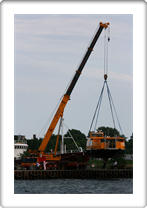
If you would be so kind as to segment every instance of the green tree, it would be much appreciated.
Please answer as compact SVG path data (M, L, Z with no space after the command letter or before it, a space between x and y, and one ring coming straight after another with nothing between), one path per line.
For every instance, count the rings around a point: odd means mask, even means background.
M39 146L39 143L37 138L32 138L34 139L27 140L28 148L29 149L34 150L38 150Z
M45 150L46 152L50 152L52 148L52 151L54 151L56 143L57 137L57 135L53 134L50 139ZM60 145L61 139L61 135L59 135L59 139L57 149L57 151L60 151Z
M78 130L74 129L70 129L72 130L69 130L76 143L78 146L78 147L82 147L84 150L86 147L86 136ZM69 151L71 149L75 149L77 148L73 141L71 140L73 139L65 139L64 142L66 145L66 147ZM65 137L70 137L70 135L68 131L65 135Z
M129 140L127 140L129 141L125 140L125 147L126 151L125 149L125 154L133 154L133 132L132 135L131 135Z
M111 137L112 137L116 135L120 136L120 134L118 130L114 128L101 126L101 127L98 128L97 131L100 130L101 130L105 133L103 134Z
M29 157L30 155L28 151L29 150L25 151L24 152L20 154L21 159L24 157Z

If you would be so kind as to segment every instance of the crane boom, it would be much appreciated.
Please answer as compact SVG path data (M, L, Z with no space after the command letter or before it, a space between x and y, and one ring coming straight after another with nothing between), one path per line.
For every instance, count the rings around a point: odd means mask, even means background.
M51 123L43 140L38 150L40 152L44 152L45 149L48 143L55 128L58 122L60 117L63 116L63 112L66 105L70 97L70 95L84 67L90 55L93 50L94 46L100 35L104 27L106 29L108 27L109 23L107 23L103 24L101 21L98 29L92 41L79 66L65 94L64 95L62 100L59 106Z

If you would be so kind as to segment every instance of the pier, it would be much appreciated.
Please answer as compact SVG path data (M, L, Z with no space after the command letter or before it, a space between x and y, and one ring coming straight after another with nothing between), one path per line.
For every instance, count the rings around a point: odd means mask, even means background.
M17 180L30 180L49 179L104 179L123 178L133 178L133 169L100 169L96 170L14 170L14 179Z

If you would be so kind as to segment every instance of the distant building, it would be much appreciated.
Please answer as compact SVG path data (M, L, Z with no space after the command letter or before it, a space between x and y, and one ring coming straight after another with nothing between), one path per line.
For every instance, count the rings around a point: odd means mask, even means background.
M133 160L133 154L125 154L124 156L125 160Z

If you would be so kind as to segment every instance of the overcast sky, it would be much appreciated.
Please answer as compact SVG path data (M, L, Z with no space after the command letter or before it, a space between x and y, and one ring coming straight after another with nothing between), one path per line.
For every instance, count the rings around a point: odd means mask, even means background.
M64 205L70 208L72 200L72 206L110 206L110 200L112 206L119 207L120 205L130 207L134 206L143 207L146 202L145 180L146 176L146 121L145 117L146 113L146 41L146 5L145 1L82 1L19 1L2 1L1 6L1 70L1 110L1 148L2 204L6 206L22 207L23 196L15 196L14 191L13 169L14 163L13 155L14 139L13 134L24 134L28 140L35 132L37 136L56 106L72 76L77 68L98 26L99 22L110 22L109 64L108 71L108 83L123 132L128 138L133 133L133 178L133 192L132 196L128 196L122 201L122 197L107 196L108 200L105 200L105 194L98 200L93 196L88 196L90 200L86 200L86 196L76 196L76 200L69 196L67 201L67 196L58 196L59 200L56 200L56 196L52 195L50 200L45 195L39 196L41 200L36 201L34 196L30 195L26 196L27 200L23 201L24 206L36 206L43 207L48 205L59 206ZM71 95L71 99L66 106L64 114L65 122L70 128L78 129L86 135L87 135L104 80L103 79L103 68L104 33L102 33L94 48L94 49ZM108 99L104 96L98 122L98 126L104 125L113 126L108 103ZM105 15L52 15L45 16L15 15L18 14L103 14ZM138 141L142 142L138 158ZM142 176L138 181L138 175L141 169ZM129 15L106 15L107 14L131 14ZM6 184L10 184L8 189ZM106 94L106 88L104 94Z
M25 135L27 139L31 139L34 133L37 137L55 108L58 102L64 93L67 86L84 55L90 43L95 32L99 26L99 22L110 22L110 41L108 44L108 84L122 129L124 135L129 138L133 132L133 15L14 15L14 97L14 132L16 135L20 134ZM85 67L71 95L71 99L65 108L64 117L66 125L71 129L78 129L87 136L104 80L104 38L105 32L103 30ZM97 126L108 126L114 128L106 88L105 88L99 116ZM120 130L115 117L116 129ZM57 126L54 133L57 133L58 128Z

